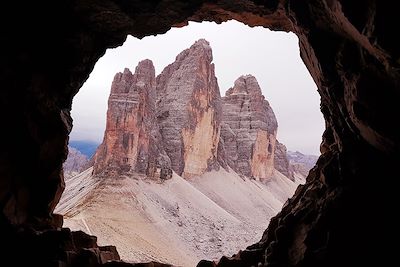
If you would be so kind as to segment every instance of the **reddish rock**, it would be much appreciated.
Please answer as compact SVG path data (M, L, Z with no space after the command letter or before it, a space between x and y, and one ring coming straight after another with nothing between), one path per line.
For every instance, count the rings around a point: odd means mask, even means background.
M158 177L165 179L171 176L170 163L169 159L163 150L155 115L155 102L156 98L155 85L155 72L153 64L150 60L143 60L137 66L134 74L131 73L129 69L125 69L123 73L117 73L112 84L110 96L108 101L107 122L103 142L99 147L94 156L94 174L116 175L134 172L145 174Z
M224 143L225 155L226 161L230 167L240 174L260 180L269 179L274 171L274 156L277 128L277 122L273 111L268 102L262 94L261 90L255 77L251 75L246 75L238 78L235 82L234 86L226 92L226 96L222 98L223 108L223 114L221 132L221 137Z
M220 131L220 115L221 111L220 93L215 74L211 48L206 40L202 39L197 41L189 48L180 53L176 58L175 62L167 66L157 78L157 94L158 98L157 107L158 120L164 147L171 160L172 167L174 171L185 178L201 174L212 168L218 167L217 154Z

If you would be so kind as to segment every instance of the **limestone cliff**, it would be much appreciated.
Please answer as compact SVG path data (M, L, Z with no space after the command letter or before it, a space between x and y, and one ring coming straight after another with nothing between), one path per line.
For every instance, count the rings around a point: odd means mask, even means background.
M273 111L268 102L262 94L261 89L255 77L251 75L240 76L235 82L234 86L226 92L226 96L222 98L223 114L222 118L221 137L224 143L225 157L228 165L240 174L260 180L264 180L270 178L274 170L274 157L277 128L277 122Z
M217 159L217 154L220 132L220 122L221 106L219 89L215 75L211 47L206 40L200 39L189 48L180 53L176 58L175 62L167 66L157 78L157 116L163 142L166 152L170 158L173 170L180 175L186 178L196 175L201 175L206 171L218 166Z
M274 157L278 164L277 169L291 179L286 156L286 148L276 150L279 155L275 155L277 123L274 113L268 102L263 95L255 77L251 75L242 76L236 80L234 86L228 90L225 97L221 98L212 60L212 51L208 42L201 38L189 48L181 52L173 63L167 66L156 79L152 61L148 60L140 62L133 75L127 68L123 73L116 74L112 86L108 104L107 123L103 142L94 156L94 174L118 175L124 173L136 172L152 176L169 177L172 170L185 178L201 175L207 171L229 166L239 174L261 180L270 179L274 170Z
M142 60L137 66L134 75L129 69L125 69L123 73L117 73L112 84L111 91L108 102L107 121L103 142L99 147L94 157L94 174L118 175L124 173L135 172L163 178L171 177L170 162L162 147L161 141L155 115L156 86L155 73L153 63L149 60Z

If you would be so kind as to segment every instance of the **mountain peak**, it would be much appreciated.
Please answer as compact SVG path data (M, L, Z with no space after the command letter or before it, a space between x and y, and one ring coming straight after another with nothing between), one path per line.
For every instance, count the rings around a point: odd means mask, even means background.
M141 61L140 61L135 69L135 73L137 73L139 71L143 69L150 69L150 70L154 69L154 67L153 62L149 59L145 59Z
M206 49L211 49L210 44L206 39L202 38L196 41L195 42L191 47L191 48L196 47L202 47Z
M226 92L226 96L222 98L223 108L222 107L223 114L221 136L224 141L227 163L237 172L248 177L251 177L262 180L267 180L273 175L274 169L274 158L277 128L277 123L276 118L272 109L262 94L261 89L256 79L253 75L243 75L236 80L233 87Z
M192 58L203 57L209 63L211 63L213 59L212 53L212 49L209 42L207 40L203 39L198 39L200 40L194 41L196 42L189 47L191 48L186 49L179 54L176 58L176 61L182 61L187 58L190 60L194 59Z
M181 52L173 63L167 66L157 78L157 102L158 122L162 131L162 136L166 151L170 158L173 170L178 174L186 178L196 175L200 175L216 166L219 135L220 111L220 94L212 60L212 50L207 40L201 38L189 48Z
M110 96L108 102L108 106L106 127L103 142L98 148L94 157L94 174L116 175L120 175L124 173L135 173L145 174L150 177L167 178L171 176L170 163L166 156L161 143L160 144L159 130L156 121L155 111L156 91L155 70L151 60L146 59L139 62L133 75L127 67L123 73L117 73L113 82Z
M246 74L248 75L243 75L238 78L234 83L233 87L227 90L226 95L226 96L240 94L263 95L262 94L261 89L256 78L252 75L250 74Z

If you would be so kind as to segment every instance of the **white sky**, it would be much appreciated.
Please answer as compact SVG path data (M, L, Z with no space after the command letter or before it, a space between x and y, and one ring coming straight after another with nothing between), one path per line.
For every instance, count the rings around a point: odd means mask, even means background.
M71 140L87 140L101 142L104 134L108 96L114 75L127 67L133 72L138 62L147 58L153 60L157 76L164 67L174 61L177 54L192 45L197 39L204 38L209 41L212 48L217 77L222 97L240 75L251 74L256 77L266 98L272 107L278 120L278 140L286 145L289 150L296 150L308 154L319 154L319 147L324 126L324 121L319 108L320 104L320 98L317 92L317 88L300 57L297 37L293 33L275 32L259 27L251 28L235 21L231 21L218 25L210 22L192 23L183 28L175 28L162 35L146 37L140 40L129 36L123 46L107 50L106 54L99 60L89 78L74 99L73 103L72 114L74 125L71 135Z

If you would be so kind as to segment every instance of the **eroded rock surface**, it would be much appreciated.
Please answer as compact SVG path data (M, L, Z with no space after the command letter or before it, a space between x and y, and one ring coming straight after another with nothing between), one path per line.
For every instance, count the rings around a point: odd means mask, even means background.
M53 223L45 228L38 230L31 229L27 230L20 229L15 235L13 240L6 245L2 250L3 255L7 255L7 263L11 266L82 266L86 267L103 266L106 262L119 261L120 257L115 246L101 246L97 245L97 238L80 231L71 232L69 228L61 228L62 224L62 216L53 214L53 218L47 221L47 223ZM20 257L22 252L25 257ZM14 232L12 229L9 234Z
M185 178L203 174L207 170L218 167L217 158L218 143L219 143L221 113L220 94L212 60L212 51L208 42L201 38L189 48L180 53L176 58L175 62L167 66L157 78L157 117L164 146L167 153L171 160L171 164L174 171Z
M234 86L227 91L225 97L222 97L222 106L223 114L222 118L221 137L224 143L225 155L226 161L231 168L240 174L260 180L266 180L270 178L274 170L274 157L277 127L277 122L273 111L268 102L262 94L261 90L255 77L251 75L240 76L235 82Z
M164 179L171 177L170 162L163 149L156 119L155 105L156 97L156 87L155 72L153 64L150 60L142 60L137 66L133 75L129 69L125 69L123 73L117 73L112 84L110 96L108 101L107 122L103 142L99 147L94 157L94 173L111 176L132 172L146 174L152 177L158 177Z

